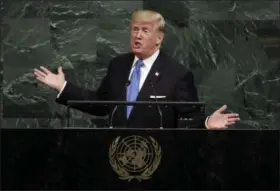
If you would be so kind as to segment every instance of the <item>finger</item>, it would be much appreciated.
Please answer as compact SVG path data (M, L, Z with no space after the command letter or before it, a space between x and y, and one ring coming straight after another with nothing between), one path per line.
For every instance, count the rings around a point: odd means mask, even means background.
M46 68L42 66L39 67L47 74L51 74L51 72Z
M61 65L59 68L58 66L58 73L61 74L63 73Z
M215 113L221 113L226 110L227 107L228 106L224 105L217 110L216 111Z
M45 78L41 77L36 77L36 79L43 83L47 83L45 81Z
M240 121L240 118L230 118L232 119L228 119L227 122L233 122Z
M229 126L235 124L235 121L231 121L233 122L227 122L226 126Z
M38 77L45 77L46 75L46 74L39 70L38 69L34 69L34 74Z
M228 113L230 114L226 114L225 113L226 117L231 118L239 118L239 114L235 113Z

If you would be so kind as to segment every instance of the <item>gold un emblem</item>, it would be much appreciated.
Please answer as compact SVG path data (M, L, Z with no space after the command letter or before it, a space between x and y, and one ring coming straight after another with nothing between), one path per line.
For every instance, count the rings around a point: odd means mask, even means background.
M158 167L160 163L161 159L161 148L157 141L154 138L150 137L147 139L141 136L133 135L134 136L129 136L121 139L120 136L113 140L113 141L109 148L109 161L114 171L118 174L120 179L125 180L131 181L133 179L137 179L138 181L150 179L152 175Z

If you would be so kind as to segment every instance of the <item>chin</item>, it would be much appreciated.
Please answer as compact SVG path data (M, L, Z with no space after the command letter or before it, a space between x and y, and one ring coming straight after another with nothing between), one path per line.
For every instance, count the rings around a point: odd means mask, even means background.
M132 52L135 54L142 54L142 51L137 49L132 49Z

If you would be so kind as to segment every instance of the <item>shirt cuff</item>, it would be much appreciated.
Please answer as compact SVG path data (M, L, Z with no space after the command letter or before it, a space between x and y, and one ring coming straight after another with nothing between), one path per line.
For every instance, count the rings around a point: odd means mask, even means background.
M62 87L62 88L57 96L57 98L59 98L65 87L67 83L67 81L65 81Z
M208 122L208 121L210 117L211 116L207 116L207 117L205 121L205 126L208 130L209 129Z

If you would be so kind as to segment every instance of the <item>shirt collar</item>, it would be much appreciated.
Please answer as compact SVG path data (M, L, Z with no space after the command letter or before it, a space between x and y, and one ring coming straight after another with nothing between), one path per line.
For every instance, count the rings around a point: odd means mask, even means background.
M152 66L159 54L159 48L154 54L147 58L143 60L144 66L148 68L151 68ZM133 63L133 67L134 67L137 60L138 60L140 59L136 56L135 55Z

